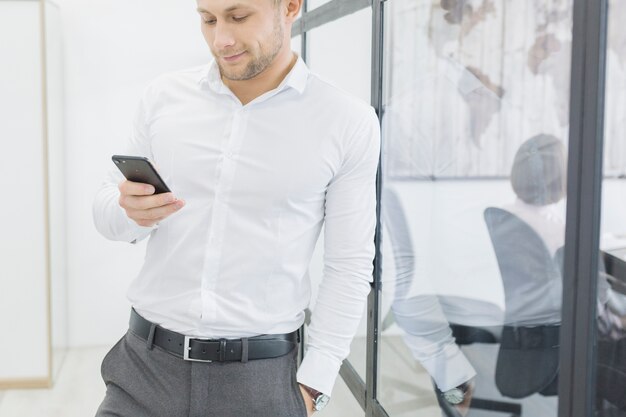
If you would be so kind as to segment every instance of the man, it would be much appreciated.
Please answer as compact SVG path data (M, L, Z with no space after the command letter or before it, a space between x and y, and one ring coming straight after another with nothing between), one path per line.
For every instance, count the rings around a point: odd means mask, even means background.
M326 403L359 322L370 287L374 251L375 205L375 177L379 154L379 124L371 107L318 79L289 48L292 25L300 11L302 0L197 0L203 33L215 60L207 66L163 75L149 85L141 100L126 153L151 158L173 193L154 195L152 186L126 181L113 170L94 201L94 217L97 229L108 239L133 242L150 236L143 268L126 293L133 306L129 331L104 358L101 371L108 390L96 416L157 417L190 416L309 416ZM309 329L307 350L296 374L297 329L302 325L311 294L307 267L323 223L325 228L325 270Z

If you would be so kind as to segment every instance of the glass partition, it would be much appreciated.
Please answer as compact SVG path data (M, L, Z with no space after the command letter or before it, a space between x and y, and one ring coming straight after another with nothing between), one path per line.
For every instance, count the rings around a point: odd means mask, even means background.
M378 368L378 400L390 416L419 416L494 415L494 411L529 417L556 417L562 290L562 270L564 237L572 27L572 5L570 1L462 0L391 0L385 3L384 45L382 237L382 289L380 354Z
M310 11L315 9L325 4L330 2L332 0L308 0L307 5L308 10Z
M600 247L600 261L596 314L597 332L595 362L596 366L595 407L598 415L622 416L626 414L626 217L623 212L626 202L626 124L626 29L620 20L626 15L626 3L620 0L611 0L609 4L608 33L608 44L606 58L606 81L603 172Z

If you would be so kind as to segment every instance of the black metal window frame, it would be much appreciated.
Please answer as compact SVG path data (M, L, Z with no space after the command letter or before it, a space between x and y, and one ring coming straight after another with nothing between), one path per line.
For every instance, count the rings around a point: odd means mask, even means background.
M594 415L595 387L595 355L597 324L593 319L596 315L597 279L598 269L601 200L606 57L608 0L573 0L572 54L570 98L570 128L568 164L566 241L564 263L563 303L560 342L559 417L585 417Z
M588 319L595 316L601 199L605 72L608 0L572 0L573 12L570 102L570 128L568 166L566 242L564 264L563 307L562 314L558 417L586 417L593 414L595 388L591 381L595 381L595 345L596 321ZM363 410L366 417L389 417L377 398L378 370L382 255L381 250L381 204L382 174L379 166L377 177L377 204L376 252L372 290L368 298L367 317L366 380L362 379L347 358L341 366L340 375ZM312 10L308 10L308 1L304 0L302 16L293 24L292 37L301 36L301 56L308 62L308 45L307 32L369 7L372 9L371 68L371 103L378 115L382 115L383 67L384 5L388 0L332 0Z

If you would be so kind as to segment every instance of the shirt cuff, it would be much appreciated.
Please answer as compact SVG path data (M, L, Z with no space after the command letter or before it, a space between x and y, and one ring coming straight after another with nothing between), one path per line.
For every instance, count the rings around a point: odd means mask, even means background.
M435 381L438 388L442 391L446 391L462 384L474 377L476 373L473 367L456 344L446 345L441 353L433 357L421 360L421 364L429 374Z
M307 386L324 394L330 396L336 379L339 373L341 363L318 351L309 349L304 356L297 373L297 381L302 384Z
M151 226L146 227L144 226L140 226L133 222L135 226L135 230L132 231L132 236L127 239L122 239L130 242L131 244L135 244L143 240L151 234L154 230L158 229L159 225L158 223Z

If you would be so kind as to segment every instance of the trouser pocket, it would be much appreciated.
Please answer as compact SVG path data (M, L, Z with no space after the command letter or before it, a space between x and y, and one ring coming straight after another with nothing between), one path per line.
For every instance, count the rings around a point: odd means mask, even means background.
M112 357L119 346L122 343L126 336L126 334L124 334L113 346L105 355L101 363L101 367L100 369L101 375L103 379L106 383L105 376L105 374L107 369L107 365L110 361L111 357Z

